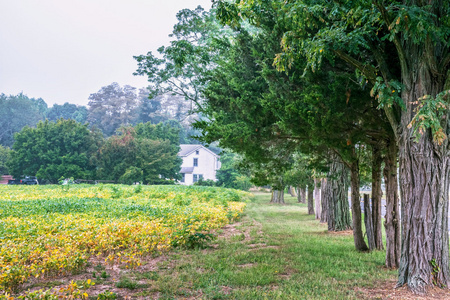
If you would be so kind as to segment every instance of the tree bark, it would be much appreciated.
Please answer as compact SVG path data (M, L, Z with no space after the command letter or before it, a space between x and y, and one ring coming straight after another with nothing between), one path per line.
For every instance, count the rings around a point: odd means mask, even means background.
M374 223L372 218L372 214L369 194L363 194L364 204L364 220L366 231L367 240L368 240L369 249L372 250L376 249L375 236L374 227ZM373 204L372 202L372 206L373 208Z
M314 193L315 211L315 215L316 219L320 219L321 214L320 195L320 180L319 178L315 178L314 181Z
M397 171L397 156L398 150L395 141L391 140L388 143L388 151L384 159L384 164L385 164L383 173L385 182L386 204L386 208L385 223L384 223L386 235L386 268L398 268L400 260L400 247L401 243L400 226L400 212L398 192Z
M273 203L284 204L284 188L280 190L273 189L272 192L272 194L271 201L269 202Z
M327 197L325 196L325 192L327 181L327 179L326 178L322 178L321 183L321 194L320 192L321 200L321 211L320 222L322 223L326 223L327 221L328 208Z
M300 187L299 185L298 190L297 198L299 203L306 203L306 191L305 187Z
M342 231L351 229L351 218L349 209L348 194L348 172L343 163L339 161L337 157L334 157L327 177L327 183L325 187L325 194L327 204L328 203L327 215L328 231Z
M307 192L308 208L308 214L310 215L314 215L314 203L313 192L314 190L313 185L315 184L309 184L307 188Z
M289 189L289 194L293 197L297 197L297 194L295 188L293 186L289 186L288 191Z
M359 166L359 162L356 158L350 163L351 179L351 204L353 224L353 232L354 242L356 250L361 251L365 251L369 250L364 240L362 229L362 222L361 211L360 198L359 187L360 189Z
M415 293L426 293L427 288L433 285L448 288L450 283L448 213L449 199L449 167L448 138L440 145L433 140L433 135L430 129L422 129L421 135L417 140L414 136L413 130L409 125L420 101L417 100L426 95L436 96L439 92L444 90L444 80L433 74L424 58L423 52L417 47L410 45L407 49L409 59L412 67L408 75L410 80L403 78L405 88L402 92L402 99L406 105L406 113L402 113L399 146L399 160L401 200L402 245L399 272L398 285L406 284ZM448 127L447 122L449 115L447 111L446 119L441 119L444 133L448 134Z
M373 228L374 236L375 248L368 247L372 250L375 249L379 250L383 250L382 229L382 217L381 213L382 201L381 175L381 168L382 162L381 151L378 146L374 145L372 148L372 216Z

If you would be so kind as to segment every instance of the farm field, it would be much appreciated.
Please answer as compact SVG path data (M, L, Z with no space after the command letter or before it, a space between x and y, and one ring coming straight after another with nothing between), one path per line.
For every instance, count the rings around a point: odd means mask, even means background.
M124 269L132 269L140 266L144 257L161 255L174 248L181 247L190 248L198 246L209 239L214 231L239 218L246 204L240 201L250 198L251 194L233 190L219 188L174 186L72 185L68 186L0 186L0 292L0 297L19 291L26 283L44 281L82 272L94 260L101 264L117 266ZM60 291L85 299L88 294L81 291L81 284L72 283ZM95 282L89 280L83 283L85 289Z

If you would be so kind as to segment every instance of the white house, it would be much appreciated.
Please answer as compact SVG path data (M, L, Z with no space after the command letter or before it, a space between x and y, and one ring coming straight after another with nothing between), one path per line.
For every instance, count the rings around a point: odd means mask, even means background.
M201 145L196 145L180 144L181 151L177 154L183 159L180 172L182 175L181 183L185 185L190 185L202 178L204 180L211 180L216 181L216 171L220 168L221 164L219 160L220 157L212 151Z

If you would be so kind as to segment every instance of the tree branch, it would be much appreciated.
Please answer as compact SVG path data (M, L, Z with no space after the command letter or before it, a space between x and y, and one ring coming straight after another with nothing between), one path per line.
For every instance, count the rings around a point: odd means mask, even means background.
M343 60L363 73L366 78L373 84L376 82L376 70L373 66L365 64L364 64L356 59L345 53L339 50L333 50L333 51L337 56Z
M411 74L409 74L409 68L407 62L406 54L402 46L400 39L397 35L394 35L394 37L393 42L396 48L398 54L401 67L401 72L403 80L403 82L408 90L411 88L410 83ZM391 21L389 18L388 12L385 7L381 0L374 0L374 4L379 10L385 23L388 28L389 31L391 31L389 27L389 23L390 25Z

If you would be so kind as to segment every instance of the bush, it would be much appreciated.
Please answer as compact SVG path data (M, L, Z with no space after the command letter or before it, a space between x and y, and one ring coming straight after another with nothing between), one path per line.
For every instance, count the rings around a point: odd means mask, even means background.
M201 186L216 186L216 182L210 179L204 180L201 178L196 182L195 181L194 185Z

